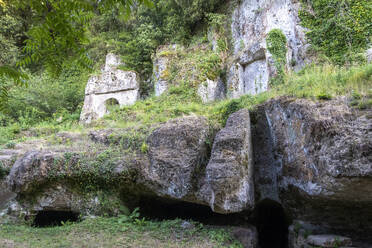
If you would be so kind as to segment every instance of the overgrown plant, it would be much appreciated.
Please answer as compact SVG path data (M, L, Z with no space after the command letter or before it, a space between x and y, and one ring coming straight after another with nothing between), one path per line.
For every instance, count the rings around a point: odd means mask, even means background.
M268 34L266 39L267 47L267 48L272 55L274 60L274 64L276 69L276 76L272 79L271 83L274 85L276 84L280 84L284 82L284 78L286 61L287 45L287 41L286 37L280 29L272 29Z
M371 18L372 16L372 6L370 1L362 0L301 0L302 8L299 14L303 26L308 28L307 36L314 49L327 56L333 62L337 64L342 65L346 63L350 63L363 61L363 56L358 56L371 44L372 26Z

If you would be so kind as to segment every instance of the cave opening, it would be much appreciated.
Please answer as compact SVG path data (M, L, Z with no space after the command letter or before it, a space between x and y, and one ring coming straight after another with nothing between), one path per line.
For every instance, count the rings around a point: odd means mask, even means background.
M71 222L75 222L79 221L79 213L74 212L70 211L47 211L43 210L45 211L39 211L36 215L33 221L32 226L37 227L46 227L61 226L64 224L62 223Z
M285 212L281 204L275 201L268 199L266 199L258 203L254 213L254 221L257 228L258 233L259 237L259 244L261 248L284 248L288 247L288 229L290 222L288 215Z
M118 100L114 98L109 98L111 99L106 100L104 104L105 104L106 112L107 114L111 112L117 108L120 107L119 101Z
M161 220L166 220L179 219L196 221L207 225L234 226L243 226L249 222L247 222L248 214L244 212L233 214L221 214L213 212L209 206L205 206L197 204L178 201L159 199L161 198L143 198L139 203L140 212L142 216L149 219L163 221Z

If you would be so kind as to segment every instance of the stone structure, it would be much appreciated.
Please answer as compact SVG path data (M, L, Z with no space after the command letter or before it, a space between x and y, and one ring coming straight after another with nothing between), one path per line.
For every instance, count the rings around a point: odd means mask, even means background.
M244 109L231 115L228 119L225 128L218 132L215 138L210 159L206 169L205 183L202 187L200 193L202 199L204 197L206 202L208 202L213 211L221 213L232 213L254 208L255 201L254 196L253 164L251 140L250 120L249 111Z
M168 78L171 70L172 60L177 59L181 59L175 55L181 50L185 50L182 46L176 45L168 45L166 46L161 46L158 48L154 58L154 64L152 81L154 82L155 94L157 96L159 96L166 92L169 86L169 82ZM200 97L204 103L220 100L224 98L226 93L226 88L224 82L219 78L212 80L207 78L205 82L201 82L198 88L197 92ZM195 77L198 72L194 71L194 75L190 76L191 78ZM187 68L188 69L193 70L192 68ZM184 70L186 69L182 68Z
M219 78L218 78L214 81L208 79L203 83L199 85L198 90L198 94L201 98L203 102L203 103L212 102L218 100L224 99L225 97L225 93L226 89L225 85L221 79Z
M287 38L287 67L296 69L300 68L304 65L305 61L306 44L303 29L299 24L298 12L300 1L292 0L285 0L263 1L244 0L235 10L232 17L233 54L227 77L228 97L236 98L246 94L257 94L267 90L268 86L269 80L276 72L271 55L266 48L266 35L273 29L281 29Z
M169 73L169 64L171 61L171 56L168 55L174 53L175 53L179 47L180 46L173 44L175 45L161 46L159 47L156 52L153 64L154 64L153 72L153 76L152 79L154 83L155 93L156 97L161 95L168 89L168 85L169 83L166 78L167 78L167 73Z
M108 111L108 105L116 104L121 106L134 104L139 98L139 80L137 74L131 71L123 71L117 68L121 63L120 58L112 54L108 54L106 58L106 62L101 75L97 76L92 76L88 81L85 92L85 99L83 108L80 119L82 123L88 124L93 120L103 117Z

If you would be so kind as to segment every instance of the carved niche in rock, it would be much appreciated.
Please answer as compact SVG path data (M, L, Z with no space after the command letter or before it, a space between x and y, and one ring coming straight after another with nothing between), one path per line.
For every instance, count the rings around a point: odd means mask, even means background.
M97 76L92 76L88 81L85 92L85 97L84 106L79 120L83 123L88 124L93 120L101 118L108 113L111 107L115 105L122 106L134 104L139 98L139 80L137 74L132 71L125 71L118 69L118 66L122 64L119 57L111 53L107 55L105 65L101 75Z

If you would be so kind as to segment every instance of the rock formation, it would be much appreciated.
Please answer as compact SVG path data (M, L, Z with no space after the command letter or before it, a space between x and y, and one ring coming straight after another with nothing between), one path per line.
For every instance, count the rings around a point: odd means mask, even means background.
M371 110L363 111L352 109L347 105L346 99L342 99L315 103L308 100L298 99L282 99L272 100L258 108L254 116L256 123L253 129L254 143L256 195L261 199L267 198L281 202L285 208L291 213L292 218L308 221L319 226L328 227L332 232L351 234L358 230L356 236L367 237L370 231L372 212L370 211L372 204L371 178L372 166L372 142Z
M176 52L180 47L176 45L171 45L167 46L162 46L157 49L155 56L153 59L153 64L154 64L152 80L153 80L154 84L155 91L155 95L158 96L162 95L167 90L169 86L169 82L167 80L167 74L169 74L170 65L171 61L171 54Z
M266 38L268 33L273 29L279 29L283 32L287 39L287 67L301 68L305 62L306 44L303 29L299 24L298 12L300 1L292 0L258 1L248 0L243 0L240 4L234 11L232 18L232 23L231 27L233 42L233 51L232 58L227 77L228 96L234 98L247 94L255 95L268 89L269 79L275 75L276 71L272 57L266 46Z
M227 121L226 127L216 134L210 159L205 171L205 183L201 190L200 195L205 198L213 211L223 213L234 213L249 209L253 209L255 201L254 196L253 165L250 123L249 110L242 110L231 115Z
M171 82L169 80L170 75L172 70L172 66L175 59L179 59L177 54L182 50L184 53L185 48L181 46L177 45L168 45L159 47L153 59L154 66L152 80L154 84L155 91L155 95L159 96L166 92L170 86ZM211 102L219 100L224 99L226 94L226 87L224 82L219 77L213 80L206 78L203 82L199 82L197 92L201 99L204 103ZM192 74L189 78L195 78L199 72L194 68L190 68L182 68Z
M270 212L270 201L285 210L286 218L302 220L317 228L304 228L313 231L312 235L336 234L359 239L368 239L372 224L372 194L371 189L372 155L372 143L371 110L359 110L350 108L344 98L316 103L302 99L278 98L259 106L249 114L248 110L240 110L229 117L225 127L216 133L204 117L189 116L173 120L153 127L145 141L146 149L136 150L114 150L116 139L130 130L106 130L75 138L64 133L63 137L73 138L73 144L68 147L48 147L42 151L34 150L35 146L24 146L22 152L17 152L17 161L11 167L10 174L0 182L1 216L33 215L43 210L73 211L84 214L119 213L121 205L135 206L143 197L168 201L187 202L209 206L215 212L227 214L235 213L256 214L263 206ZM106 201L111 201L108 209ZM262 234L262 226L257 229Z
M106 62L101 75L97 76L92 76L88 81L85 92L84 106L80 118L81 122L87 124L94 120L101 118L108 112L109 105L117 105L121 106L134 104L139 98L139 78L135 72L127 71L123 71L117 68L118 66L122 64L119 58L113 54L108 54L106 58Z
M221 79L219 78L218 78L214 81L208 79L203 83L199 85L198 90L198 94L201 98L203 103L205 103L212 102L217 100L221 100L225 98L225 91L226 93L225 85Z

